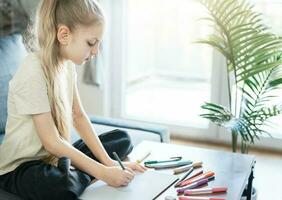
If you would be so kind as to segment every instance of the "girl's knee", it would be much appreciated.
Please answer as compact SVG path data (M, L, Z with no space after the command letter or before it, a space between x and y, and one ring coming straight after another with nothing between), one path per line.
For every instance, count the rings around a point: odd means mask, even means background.
M117 147L117 152L122 160L126 158L128 154L132 151L133 147L133 145L131 139L129 135L126 131L120 130L117 133L119 137L118 137L116 141Z
M101 134L99 137L101 141L109 156L113 159L115 159L113 155L111 154L115 151L122 160L132 151L133 147L133 145L131 139L129 135L126 131L118 129L117 129Z
M130 140L130 137L128 133L126 132L128 131L117 129L116 128L116 132L120 137L125 138L129 138Z
M109 132L104 133L99 136L101 140L108 141L114 141L118 140L123 139L131 140L129 135L126 131L119 129L115 129Z

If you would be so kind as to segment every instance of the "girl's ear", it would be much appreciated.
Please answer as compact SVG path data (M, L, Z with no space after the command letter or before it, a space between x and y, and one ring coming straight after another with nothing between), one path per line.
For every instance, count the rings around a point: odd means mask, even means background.
M57 38L60 44L64 45L68 45L71 39L70 29L67 26L63 25L59 25L57 33Z

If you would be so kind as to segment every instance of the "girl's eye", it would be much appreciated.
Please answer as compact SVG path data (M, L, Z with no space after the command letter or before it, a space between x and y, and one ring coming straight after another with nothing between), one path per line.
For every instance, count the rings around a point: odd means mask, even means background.
M95 46L96 42L92 44L93 43L87 42L90 47L91 47Z

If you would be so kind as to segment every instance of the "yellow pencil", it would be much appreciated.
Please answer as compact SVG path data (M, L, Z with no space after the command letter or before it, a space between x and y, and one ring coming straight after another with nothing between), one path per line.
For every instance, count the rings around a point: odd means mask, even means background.
M151 151L146 151L143 155L142 153L142 157L141 155L140 158L135 161L138 163L142 163L151 153Z
M202 162L195 162L195 163L188 165L182 166L178 168L173 169L174 174L177 174L182 173L187 171L191 168L195 168L202 167Z

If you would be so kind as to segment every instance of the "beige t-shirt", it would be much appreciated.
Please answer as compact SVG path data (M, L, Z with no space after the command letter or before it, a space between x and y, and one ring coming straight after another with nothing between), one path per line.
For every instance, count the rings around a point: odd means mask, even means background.
M32 114L36 114L50 112L50 106L48 98L46 82L39 58L36 53L31 53L26 57L9 84L8 103L8 115L4 139L2 145L0 145L0 176L11 171L12 171L22 163L27 161L41 159L49 154L44 148L38 136L32 118ZM75 65L69 61L65 66L65 75L62 80L63 86L69 101L67 104L72 107L73 99L73 87L75 83L76 75Z

